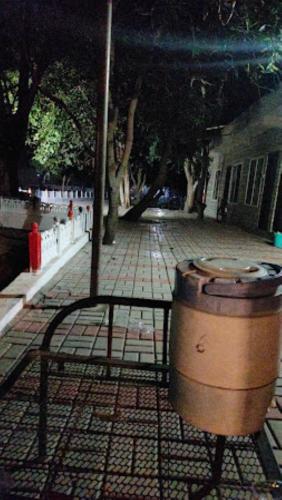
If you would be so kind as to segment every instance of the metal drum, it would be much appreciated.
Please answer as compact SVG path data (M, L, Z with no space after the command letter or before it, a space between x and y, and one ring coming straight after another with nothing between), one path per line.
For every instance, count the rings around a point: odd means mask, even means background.
M272 398L275 382L278 375L279 355L281 292L278 287L282 282L282 268L274 264L250 262L232 258L202 258L181 262L176 269L176 283L174 295L170 341L170 377L169 398L176 412L189 422L202 430L221 435L246 435L258 431L262 428L266 412Z

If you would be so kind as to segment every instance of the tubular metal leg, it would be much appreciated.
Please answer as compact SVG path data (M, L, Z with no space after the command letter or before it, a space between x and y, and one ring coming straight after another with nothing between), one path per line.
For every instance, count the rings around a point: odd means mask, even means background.
M168 355L167 351L168 335L168 329L169 313L169 309L165 308L164 311L163 331L163 348L162 361L163 365L167 365L167 361ZM167 372L163 372L162 378L162 382L164 386L167 386L168 381L167 378Z
M216 448L215 459L212 466L212 481L216 483L220 482L222 472L223 458L226 439L226 437L224 436L217 436Z
M212 477L209 483L201 488L196 492L190 495L191 500L199 500L203 498L210 493L213 488L217 486L220 481L222 473L222 469L224 452L226 437L224 436L217 436L216 447L215 457L214 461L212 465Z
M114 310L114 306L112 303L109 308L109 322L108 331L107 350L107 358L110 359L112 358L112 351L113 331L113 326ZM107 377L110 378L111 374L111 369L109 365L107 368Z
M64 362L61 362L61 361L57 363L58 371L60 372L64 372Z
M48 361L45 359L41 359L40 374L40 390L39 409L40 413L39 418L39 436L38 434L39 442L39 457L43 459L46 455L47 447L47 405L48 383Z

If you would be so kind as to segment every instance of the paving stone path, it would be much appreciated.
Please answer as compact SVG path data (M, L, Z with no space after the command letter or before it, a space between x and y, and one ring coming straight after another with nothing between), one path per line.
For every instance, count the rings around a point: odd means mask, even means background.
M260 236L248 233L240 229L210 221L199 222L187 219L171 220L155 219L150 221L146 220L137 224L121 223L115 246L103 247L102 258L102 277L99 290L101 294L135 297L170 299L174 283L174 272L175 264L183 259L199 256L237 256L282 264L282 251L273 247L270 242ZM26 350L40 345L46 327L57 311L43 307L67 305L74 301L89 295L90 264L91 245L88 243L34 298L31 303L43 309L31 309L30 304L12 321L0 340L0 379L7 375ZM162 344L162 315L160 311L120 308L115 312L113 356L119 358L152 362L160 361ZM105 310L89 309L71 314L58 328L52 342L52 348L70 353L103 355L106 353L107 317ZM282 465L282 377L277 384L277 407L270 410L266 426L267 432L278 461Z

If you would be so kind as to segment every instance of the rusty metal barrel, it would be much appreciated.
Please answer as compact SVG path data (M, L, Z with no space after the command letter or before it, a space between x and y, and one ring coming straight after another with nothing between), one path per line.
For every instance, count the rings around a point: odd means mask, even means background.
M279 365L281 292L282 268L274 264L253 262L234 258L220 258L212 257L185 261L177 265L171 324L170 343L170 375L169 398L175 410L184 420L205 431L221 435L245 435L259 431L262 427L267 410L272 398Z

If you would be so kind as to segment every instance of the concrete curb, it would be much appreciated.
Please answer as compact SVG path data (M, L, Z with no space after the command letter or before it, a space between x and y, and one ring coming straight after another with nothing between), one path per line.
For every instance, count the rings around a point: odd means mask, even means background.
M26 272L21 273L10 285L0 292L0 337L3 332L3 330L8 324L18 313L24 306L26 302L31 300L36 293L51 280L54 276L78 251L82 249L89 240L89 235L87 233L79 239L73 242L70 246L65 249L63 254L49 262L45 268L37 274Z

